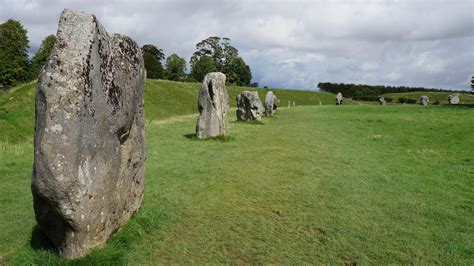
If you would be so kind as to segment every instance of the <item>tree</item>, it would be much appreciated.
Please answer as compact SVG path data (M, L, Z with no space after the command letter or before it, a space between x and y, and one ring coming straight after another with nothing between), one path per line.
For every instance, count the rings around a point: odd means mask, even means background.
M18 82L27 81L30 79L31 75L28 55L29 41L27 35L27 31L20 22L12 19L11 19L0 25L0 87L8 87Z
M186 63L185 59L184 59L173 53L173 54L169 56L166 60L166 64L165 75L167 79L177 81L184 80L186 76L185 70L186 72Z
M231 84L235 84L241 86L249 86L251 82L252 76L250 69L250 68L244 61L241 57L235 57L237 58L232 58L232 59L225 67L224 73L226 73L228 82Z
M164 69L161 62L165 57L165 56L162 49L160 49L155 46L150 44L146 44L141 48L145 65L145 66L147 73L147 78L154 79L160 79L164 78Z
M197 67L204 67L211 68L209 60L213 63L215 70L213 71L219 71L225 73L227 78L226 80L228 84L249 85L252 77L250 68L239 55L237 49L230 44L230 39L212 36L196 44L196 50L191 57L190 62L192 73L200 73L192 76L195 78L198 77L197 81L201 81L200 77L202 76L203 69L193 70ZM202 58L205 62L201 62Z
M218 67L211 57L207 56L202 56L193 64L191 72L191 76L194 80L195 81L201 82L204 78L207 73L212 72L218 71Z
M56 43L56 39L55 35L48 35L42 42L41 46L34 56L31 61L33 77L37 77L39 74L42 68L45 64L51 53L54 45Z

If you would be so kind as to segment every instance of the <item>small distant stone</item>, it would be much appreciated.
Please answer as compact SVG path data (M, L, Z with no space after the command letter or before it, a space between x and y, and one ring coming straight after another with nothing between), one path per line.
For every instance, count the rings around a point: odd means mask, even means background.
M459 104L460 100L459 98L459 94L457 93L453 94L448 96L448 103L452 105L454 105Z
M200 115L197 121L196 128L196 135L199 139L203 139L211 137L215 137L228 134L229 125L228 120L229 102L229 98L227 90L225 86L226 78L225 74L218 72L207 73L204 79L199 93L198 108Z
M429 97L424 95L420 97L420 105L424 106L428 106L429 102Z
M259 98L258 92L244 91L238 95L236 99L237 103L237 109L236 113L237 117L237 120L242 121L256 120L260 120L264 111L263 106Z
M279 100L273 93L272 91L268 91L265 97L265 104L266 116L270 117L274 115L276 111L280 101Z
M383 96L381 96L381 98L380 96L378 100L380 105L386 105L386 102Z
M342 93L338 92L336 96L336 105L342 105L343 103L343 98Z

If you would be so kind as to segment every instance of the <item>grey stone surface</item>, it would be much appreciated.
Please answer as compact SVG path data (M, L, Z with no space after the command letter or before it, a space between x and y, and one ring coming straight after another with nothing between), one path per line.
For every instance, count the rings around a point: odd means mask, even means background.
M237 109L236 113L237 117L237 120L242 121L256 120L260 120L264 110L263 106L259 98L258 92L244 91L238 95L236 99L237 103Z
M95 16L66 9L61 14L56 43L49 59L39 77L36 93L36 116L34 160L32 183L32 191L35 215L40 229L52 242L61 257L68 258L78 258L86 255L94 249L104 245L111 234L120 229L140 206L143 199L146 150L144 122L144 113L143 90L146 74L140 48L133 40L128 37L116 34L109 35Z
M336 105L342 105L343 103L343 98L342 93L338 92L336 96Z
M378 101L379 99L379 104L382 105L386 105L386 102L383 96L379 97Z
M427 106L429 103L429 98L430 97L424 95L420 96L420 105L425 106Z
M453 105L458 104L459 104L460 100L459 98L459 94L457 93L453 94L448 96L448 103Z
M268 91L265 97L265 107L266 113L265 111L266 116L270 117L274 115L278 106L280 101L272 91Z
M227 90L225 87L226 78L225 74L218 72L207 73L204 79L199 93L198 108L200 115L197 121L196 128L196 136L201 139L223 135L227 135L229 127L228 119L229 103L229 98Z

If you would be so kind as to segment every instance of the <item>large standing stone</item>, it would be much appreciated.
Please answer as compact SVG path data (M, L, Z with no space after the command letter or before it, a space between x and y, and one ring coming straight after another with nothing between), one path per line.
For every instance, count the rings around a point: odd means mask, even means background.
M460 100L459 99L459 94L457 93L453 94L448 96L448 103L454 105L459 104Z
M336 105L342 105L343 103L343 98L342 93L338 92L336 96Z
M237 120L242 121L256 120L260 120L264 110L263 106L259 98L258 92L244 91L238 95L236 99L237 103L237 109L236 113L237 117Z
M429 97L424 95L423 94L420 98L420 105L424 106L428 106L429 102Z
M274 115L279 104L279 102L278 98L274 95L272 91L268 91L265 97L265 102L266 116L270 117Z
M229 102L229 98L228 93L225 87L226 78L225 74L218 72L207 73L204 79L199 93L198 108L200 115L197 121L196 128L196 136L201 139L211 137L215 137L221 135L227 135L229 126L228 120Z
M380 105L386 105L386 101L383 96L380 96L378 100Z
M32 183L32 191L35 214L40 228L56 247L60 256L67 258L75 258L87 255L92 249L103 246L111 234L120 229L140 206L143 199L146 150L145 140L143 90L146 75L140 48L133 40L128 37L116 34L109 35L95 16L66 9L61 14L57 36L57 40L50 57L39 77L36 93L36 114L35 147Z

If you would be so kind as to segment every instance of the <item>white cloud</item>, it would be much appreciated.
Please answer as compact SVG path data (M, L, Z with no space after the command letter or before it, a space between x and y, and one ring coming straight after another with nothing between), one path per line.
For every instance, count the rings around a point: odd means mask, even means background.
M470 75L474 75L474 0L431 1L425 0L337 0L329 1L315 0L271 1L267 0L253 1L248 0L156 1L149 0L135 1L114 0L110 1L26 0L0 0L0 22L12 18L19 20L27 27L33 51L37 49L41 41L47 34L55 33L60 12L65 7L95 14L109 31L129 35L141 44L151 43L163 48L166 54L177 53L188 60L198 41L212 35L229 37L251 67L255 81L263 85L296 89L314 89L316 84L323 81L436 87L467 89Z

